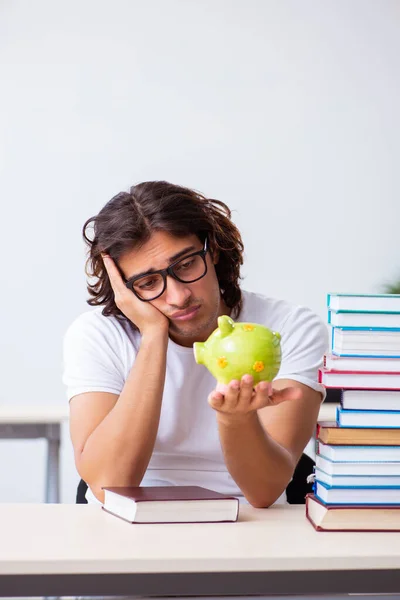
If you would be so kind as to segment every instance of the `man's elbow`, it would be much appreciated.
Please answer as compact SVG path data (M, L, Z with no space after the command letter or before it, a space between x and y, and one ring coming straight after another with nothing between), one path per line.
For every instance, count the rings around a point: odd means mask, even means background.
M268 508L275 503L273 502L275 501L265 500L258 500L254 501L249 501L252 507L259 509L264 509Z
M292 475L287 477L284 481L276 482L273 486L271 484L263 489L261 487L256 493L252 494L244 494L249 504L255 508L268 508L276 502L286 491L286 489L292 479Z
M253 496L246 497L246 499L252 507L261 509L268 508L274 504L278 500L282 494L284 490L273 493L267 491L266 493Z

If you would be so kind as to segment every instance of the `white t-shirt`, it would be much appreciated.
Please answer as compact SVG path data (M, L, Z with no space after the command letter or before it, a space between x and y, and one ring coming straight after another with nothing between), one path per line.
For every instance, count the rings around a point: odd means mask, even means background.
M164 485L198 485L235 496L244 497L226 468L219 439L215 413L206 400L216 385L216 381L205 366L195 363L193 348L180 346L170 339L168 344L166 375L159 426L153 453L142 483L149 486ZM116 318L102 316L102 307L97 307L80 315L67 330L64 340L64 368L63 381L67 388L68 400L80 393L99 391L120 394L133 364L140 345L140 333L122 325ZM323 355L328 345L328 331L322 320L306 307L292 305L285 301L266 297L259 294L243 291L243 309L236 321L262 324L281 334L282 361L277 379L287 378L298 381L320 392L325 396L325 389L318 381L318 368L322 365ZM97 502L89 487L86 496L89 502ZM282 494L278 502L286 502L286 495Z

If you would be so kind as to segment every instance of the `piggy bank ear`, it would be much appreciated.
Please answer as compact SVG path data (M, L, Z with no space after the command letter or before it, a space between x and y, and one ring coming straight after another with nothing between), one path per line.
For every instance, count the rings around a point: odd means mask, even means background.
M221 337L225 337L231 333L234 327L234 322L229 316L225 315L218 317L218 328L221 334Z
M275 337L280 341L281 339L281 334L277 332L274 331L272 332Z

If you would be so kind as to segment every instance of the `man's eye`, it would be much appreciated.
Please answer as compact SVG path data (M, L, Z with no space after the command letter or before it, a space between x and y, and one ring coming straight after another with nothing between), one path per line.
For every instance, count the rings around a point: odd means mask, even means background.
M185 270L189 268L193 265L194 259L190 259L182 263L179 263L177 270L179 271L181 270Z
M144 290L152 289L157 283L157 280L155 279L149 279L151 280L147 280L144 282L140 282L137 286L139 289Z

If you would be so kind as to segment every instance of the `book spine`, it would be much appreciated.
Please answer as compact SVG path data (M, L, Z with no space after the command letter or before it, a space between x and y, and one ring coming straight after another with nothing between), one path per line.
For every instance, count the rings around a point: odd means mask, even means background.
M332 295L333 294L329 293L328 292L326 300L328 309L329 309L331 304L331 299Z
M334 344L335 329L333 326L331 329L331 351L333 354Z
M347 331L363 331L378 332L382 332L384 333L390 331L395 332L399 332L400 334L400 328L398 327L378 327L356 326L333 326L333 328L335 328Z
M396 310L392 311L390 311L384 310L386 311L378 310L361 310L339 309L335 309L329 308L330 312L338 313L341 314L345 313L346 314L357 314L368 315L372 314L377 315L390 315L394 314L396 315L400 315L400 312Z
M377 359L375 358L384 359L400 359L400 354L372 354L374 353L369 354L349 353L334 351L333 348L333 343L332 346L332 353L334 356L348 358L362 358L360 359L368 358Z
M310 494L307 494L305 498L306 502L304 503L306 504L305 509L306 517L316 531L322 531L322 528L313 521L311 517L309 512Z
M312 482L312 491L316 496L317 488L317 482L315 478L314 478Z
M336 407L336 422L340 427L340 408L338 407Z

